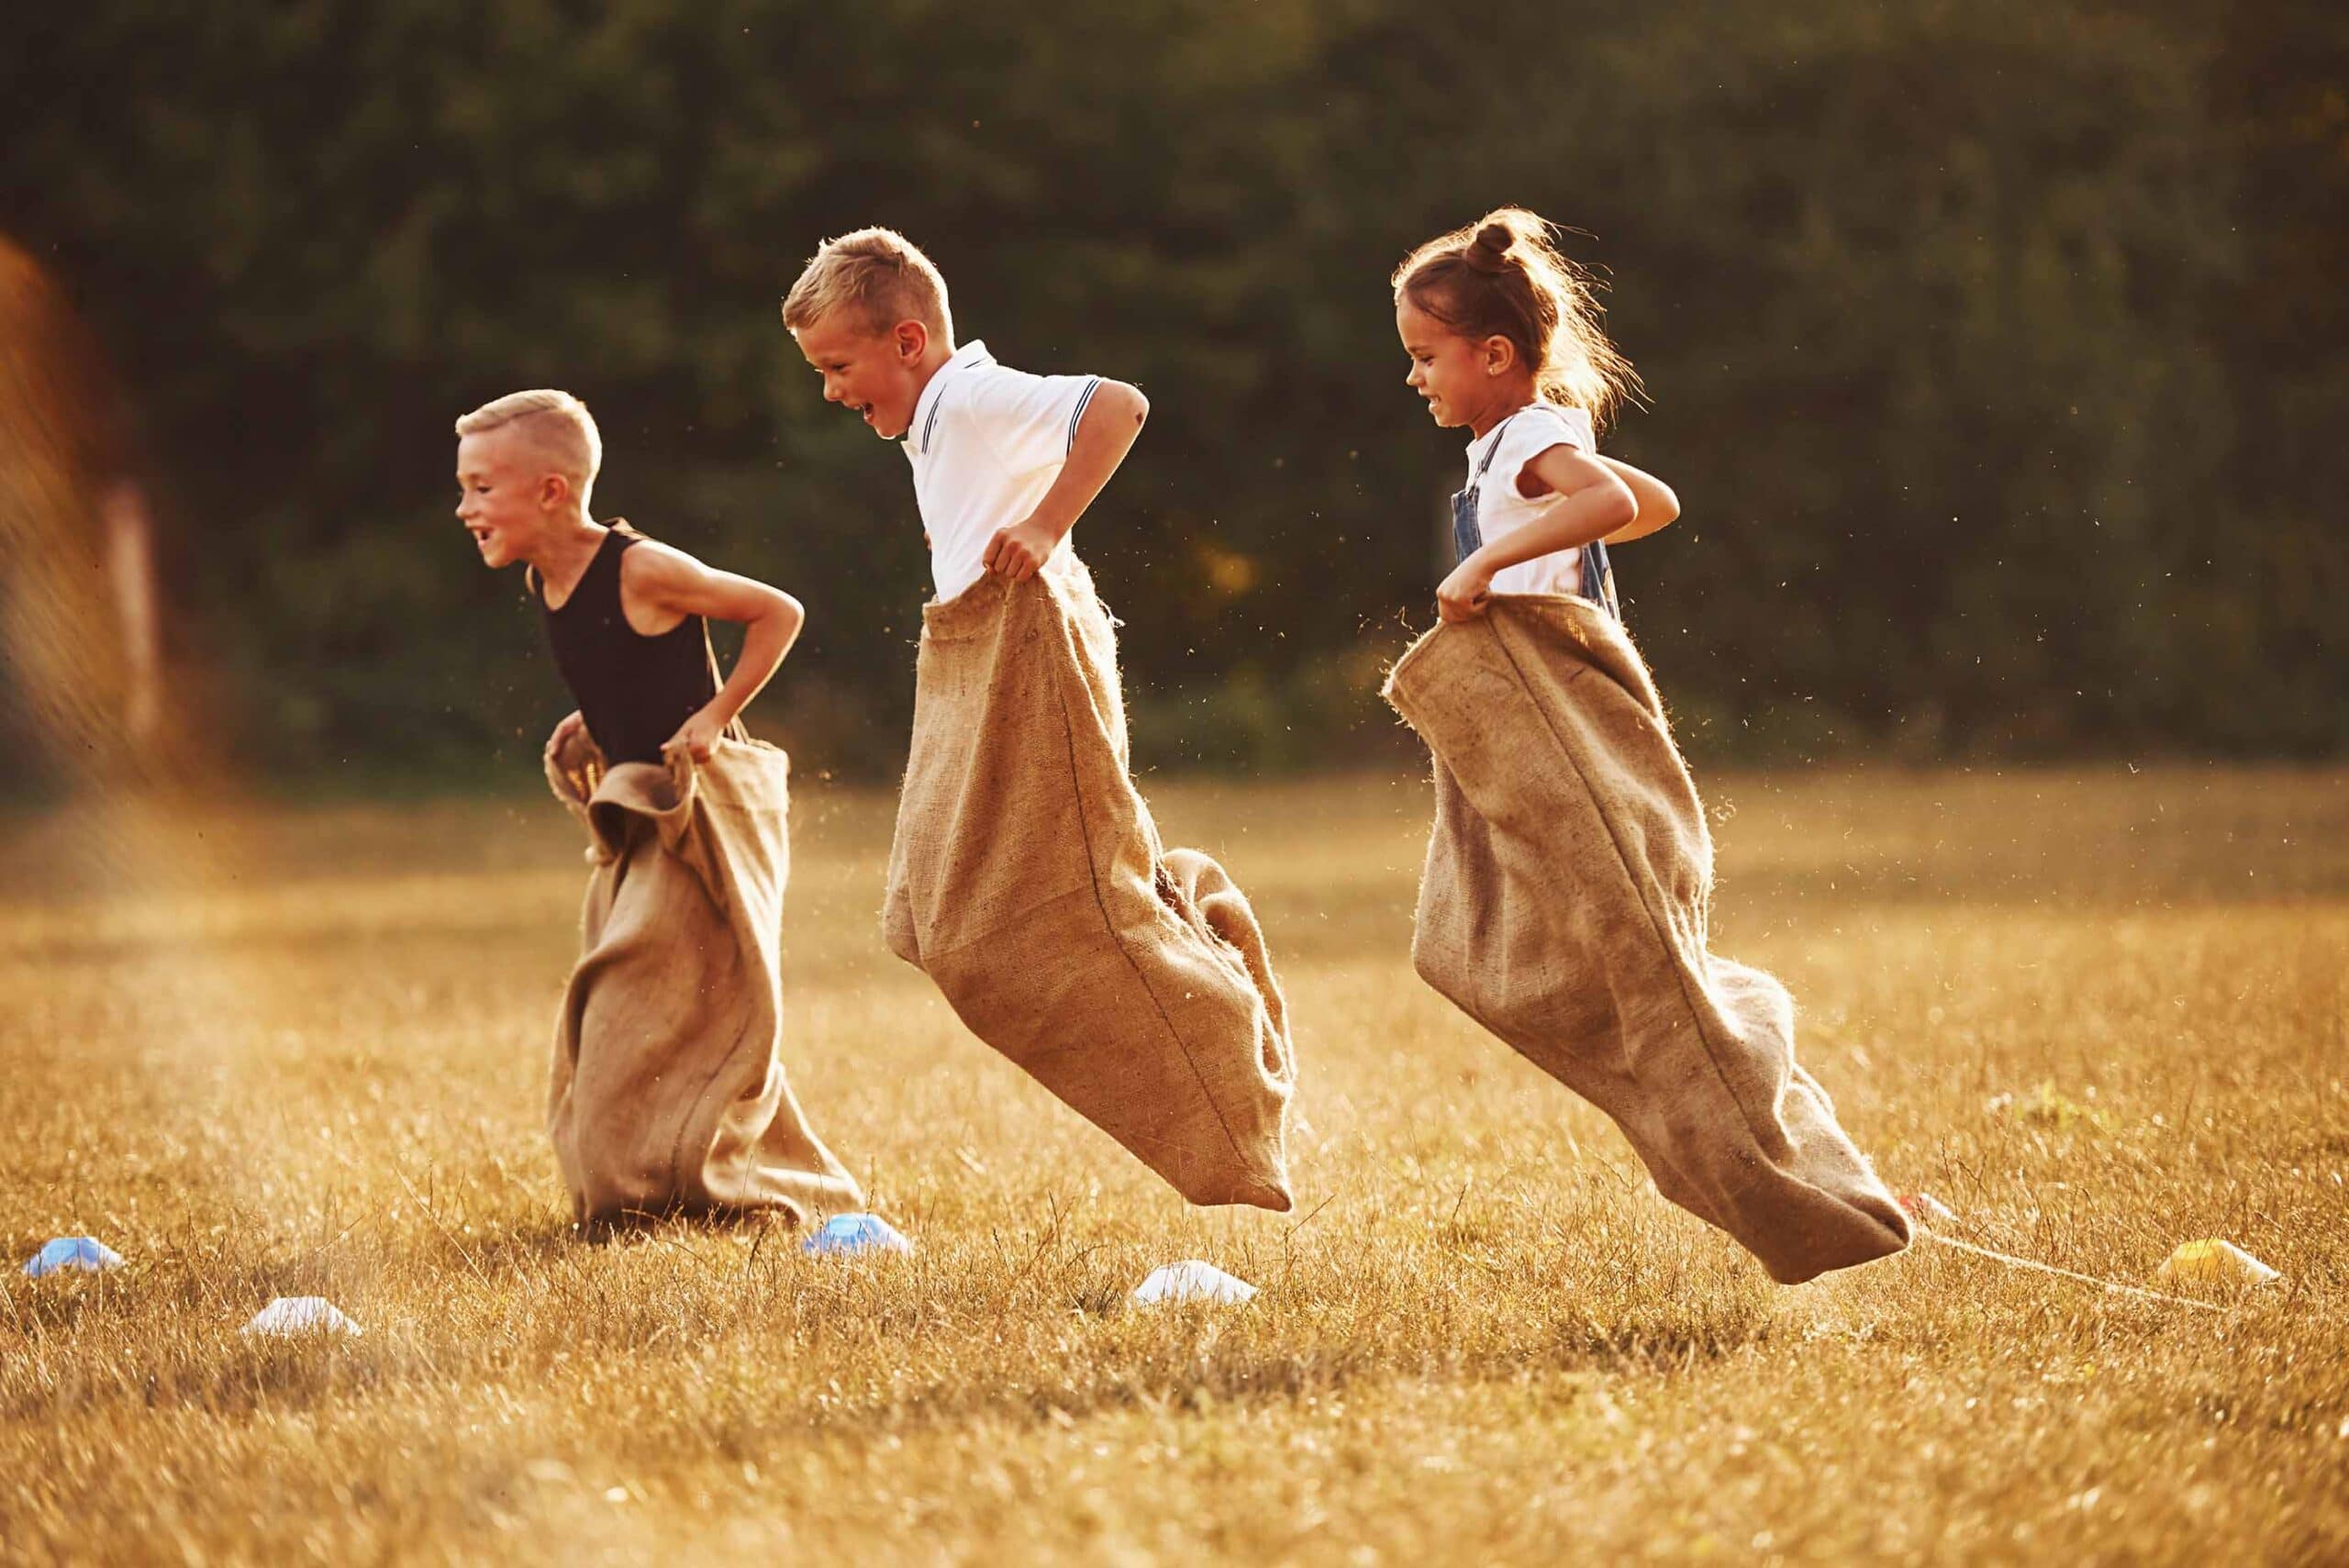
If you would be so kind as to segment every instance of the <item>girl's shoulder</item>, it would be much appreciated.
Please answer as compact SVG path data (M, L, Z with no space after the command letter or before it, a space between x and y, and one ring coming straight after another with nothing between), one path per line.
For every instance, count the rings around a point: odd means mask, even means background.
M1530 405L1513 415L1495 433L1496 445L1486 466L1494 472L1516 474L1543 452L1557 445L1568 445L1586 454L1596 454L1597 447L1591 418L1584 409L1543 401Z
M1586 409L1542 400L1528 407L1513 419L1509 438L1512 445L1540 443L1531 449L1536 452L1562 441L1595 454L1597 445L1594 424Z

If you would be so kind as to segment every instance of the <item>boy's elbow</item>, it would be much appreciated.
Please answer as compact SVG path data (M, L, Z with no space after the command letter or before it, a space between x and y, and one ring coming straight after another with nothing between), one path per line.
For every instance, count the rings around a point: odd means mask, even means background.
M793 595L775 589L766 613L788 640L795 637L805 623L805 606Z
M1119 381L1106 384L1102 390L1110 394L1114 399L1113 406L1120 411L1122 422L1130 422L1136 429L1145 423L1150 410L1149 401L1138 387Z

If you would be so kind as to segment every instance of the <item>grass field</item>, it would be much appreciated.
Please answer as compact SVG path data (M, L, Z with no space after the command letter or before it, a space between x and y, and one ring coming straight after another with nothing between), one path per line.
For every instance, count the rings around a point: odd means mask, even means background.
M811 1120L921 1250L902 1262L815 1262L785 1234L675 1226L607 1247L573 1242L540 1125L546 1053L584 874L570 823L544 798L414 808L166 813L95 808L0 825L0 1240L20 1260L51 1234L94 1232L130 1259L112 1275L0 1283L0 1554L11 1559L1260 1561L1714 1560L2343 1561L2349 1541L2349 773L2112 766L2087 773L1749 775L1709 780L1721 855L1718 948L1777 971L1803 1006L1800 1051L1892 1183L1954 1207L1952 1236L2142 1285L2178 1241L2231 1238L2286 1276L2216 1314L2120 1296L1937 1247L1787 1290L1714 1233L1655 1199L1612 1128L1421 987L1406 956L1428 792L1416 779L1155 789L1169 839L1217 850L1258 901L1292 999L1302 1072L1295 1214L1197 1213L976 1041L875 932L889 803L810 785L796 808L786 1060ZM1150 1266L1197 1255L1265 1287L1244 1309L1126 1306ZM366 1327L356 1340L267 1341L236 1331L273 1295L326 1294Z

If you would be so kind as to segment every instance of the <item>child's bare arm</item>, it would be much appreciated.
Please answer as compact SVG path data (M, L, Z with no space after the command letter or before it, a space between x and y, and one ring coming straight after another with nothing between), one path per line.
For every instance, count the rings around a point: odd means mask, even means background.
M769 681L796 638L806 619L803 606L793 596L764 583L707 566L687 554L650 540L630 550L624 560L623 590L627 597L666 618L695 615L745 626L745 642L731 672L714 698L685 723L663 749L684 746L697 762L708 761L715 740Z
M1529 524L1475 550L1446 577L1437 592L1442 618L1458 622L1483 612L1493 576L1505 568L1536 557L1603 540L1635 521L1639 506L1631 488L1599 460L1561 442L1529 462L1527 469L1561 497L1560 503Z
M1612 458L1601 456L1599 460L1632 492L1638 513L1631 523L1607 537L1606 543L1620 543L1645 537L1666 527L1679 517L1679 506L1675 494L1668 484L1642 470Z
M1663 528L1679 517L1679 506L1675 492L1662 481L1631 464L1599 454L1596 460L1629 487L1638 508L1633 520L1606 538L1608 544L1640 539ZM1552 460L1571 450L1561 444L1537 455L1518 477L1519 493L1529 499L1561 490L1556 479L1568 473L1570 466ZM1545 463L1557 470L1554 475L1545 473Z
M1102 380L1096 388L1077 428L1068 457L1050 489L1028 518L998 530L989 540L983 562L986 569L1018 581L1031 577L1108 482L1134 444L1149 411L1148 401L1137 387L1119 382Z

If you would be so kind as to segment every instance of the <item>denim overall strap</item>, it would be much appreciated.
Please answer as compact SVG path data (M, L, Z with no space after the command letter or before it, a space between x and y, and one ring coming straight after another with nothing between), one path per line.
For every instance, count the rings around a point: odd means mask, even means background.
M1468 486L1452 496L1453 562L1455 567L1482 546L1483 539L1478 521L1478 495L1480 484L1501 447L1501 432L1516 416L1512 415L1495 428L1489 447L1478 465Z
M1583 596L1597 603L1620 623L1622 617L1609 555L1604 541L1594 541L1582 549L1579 560L1580 592Z

